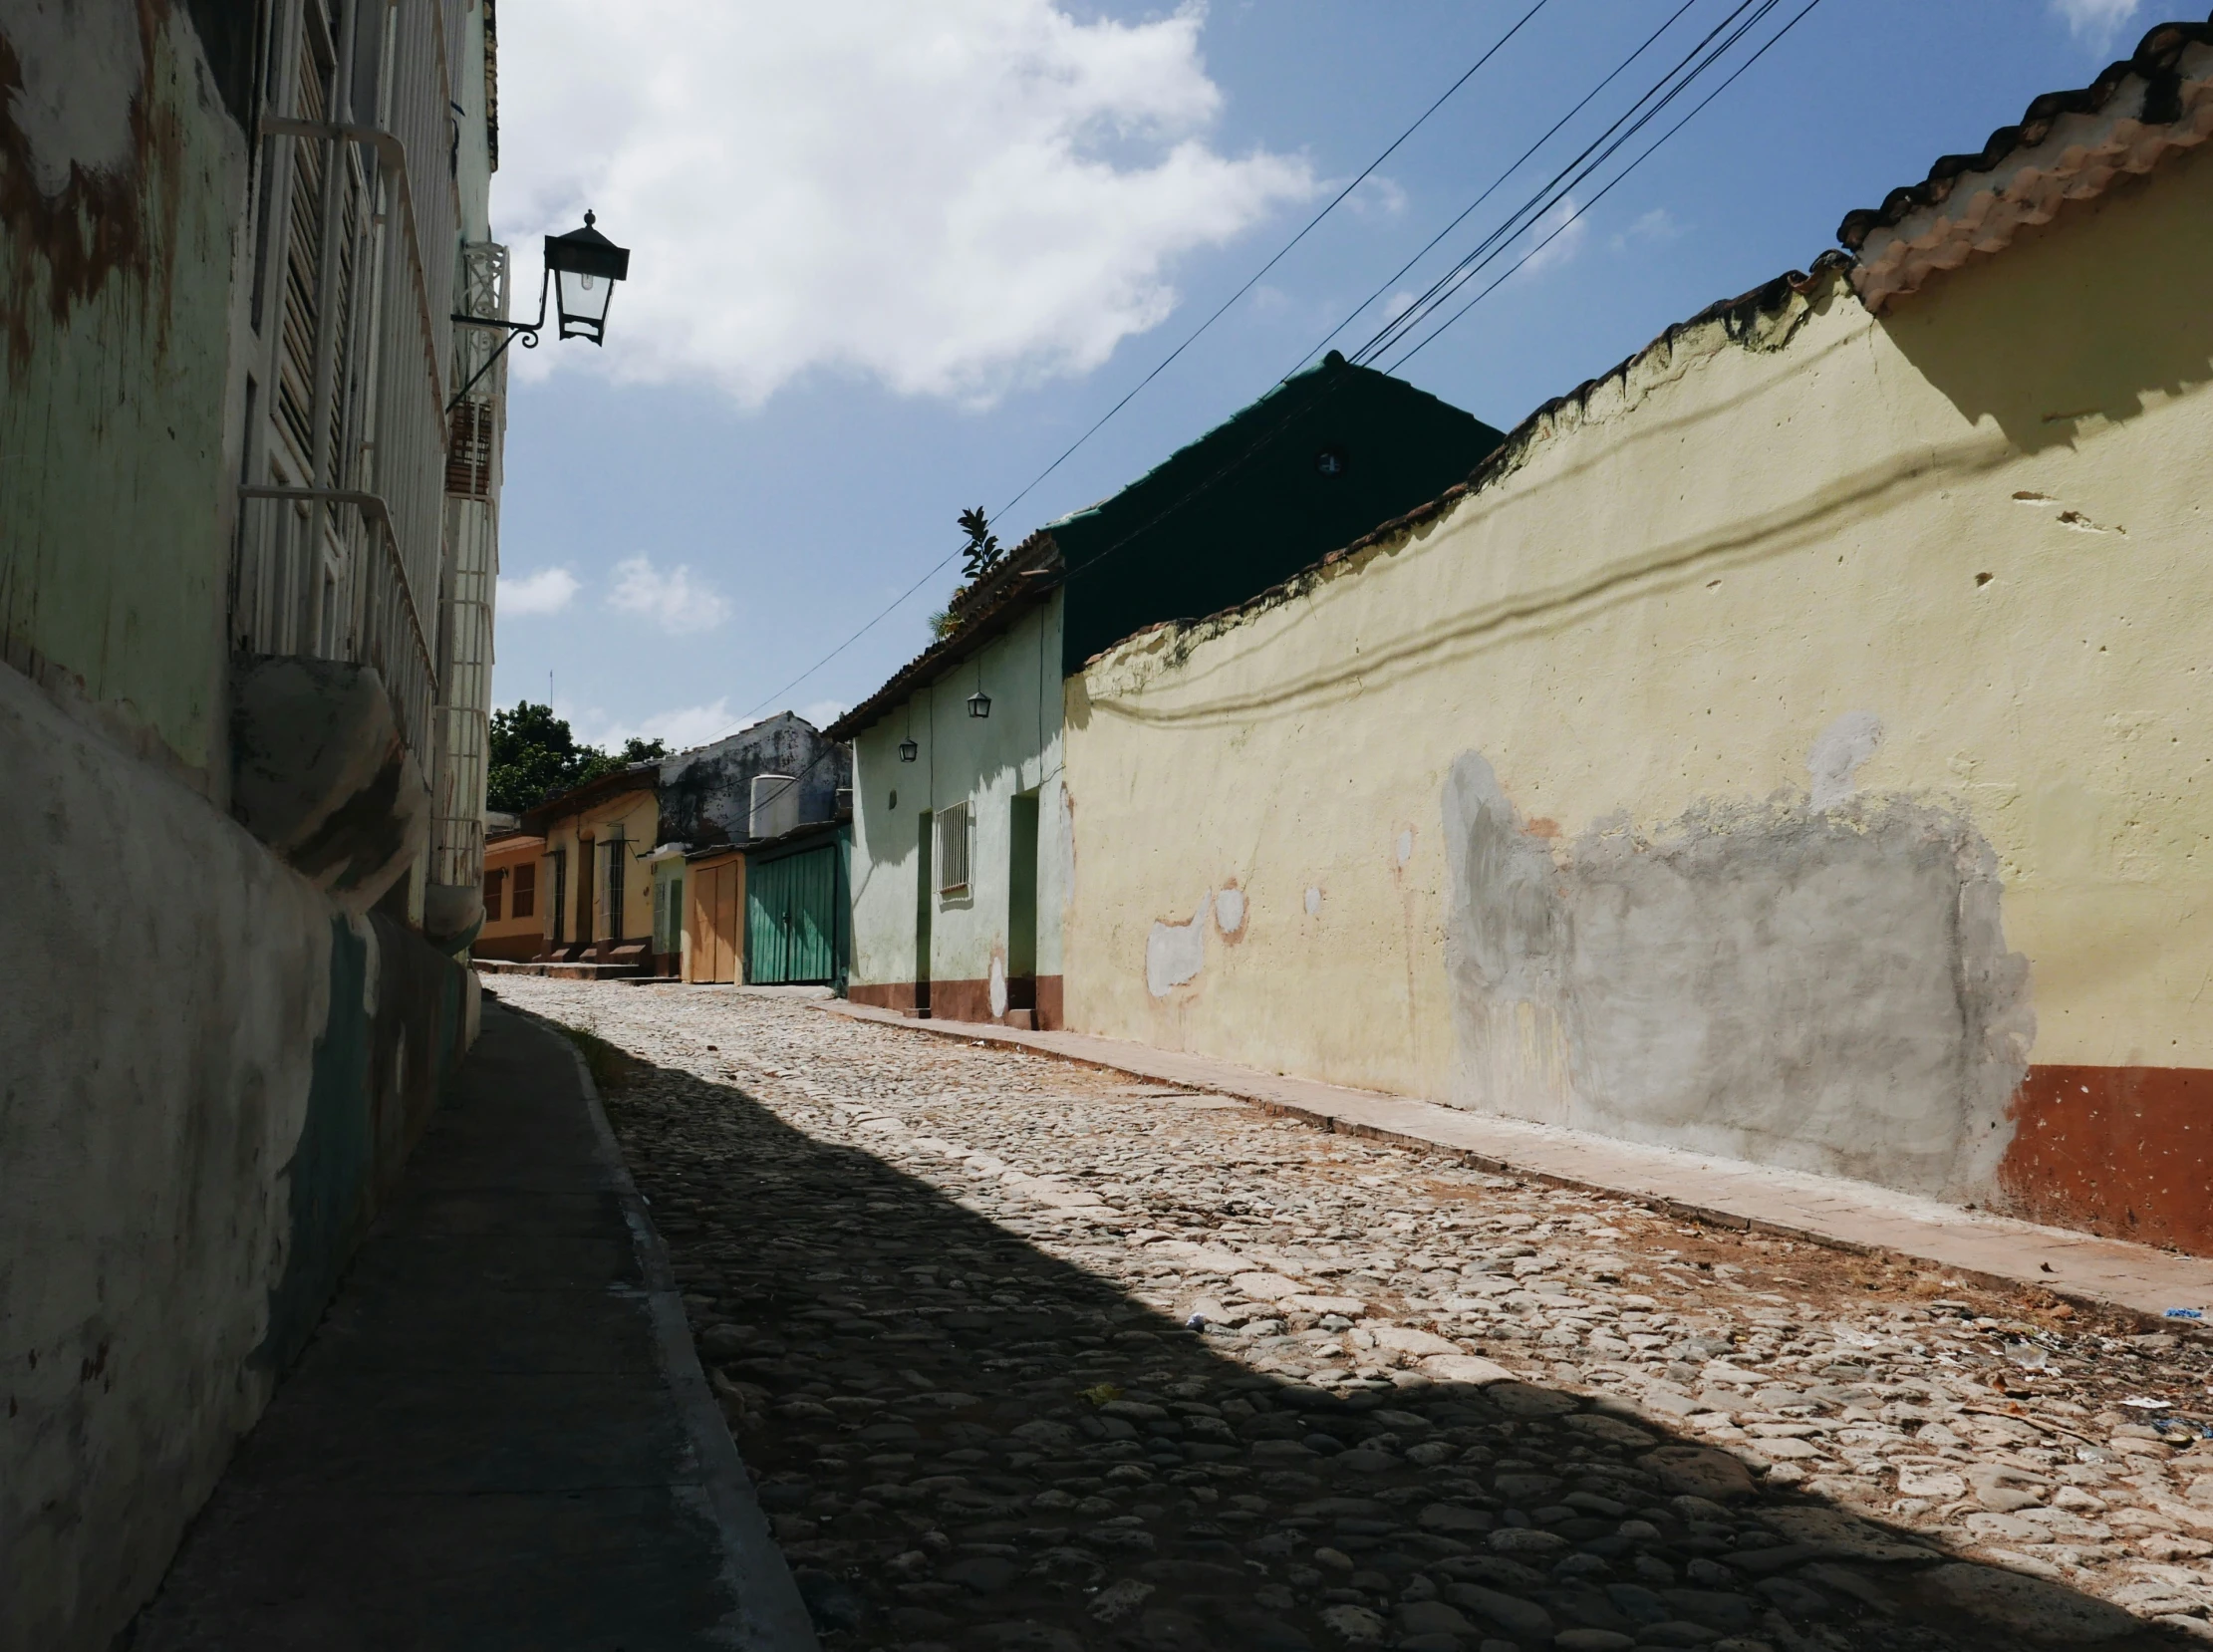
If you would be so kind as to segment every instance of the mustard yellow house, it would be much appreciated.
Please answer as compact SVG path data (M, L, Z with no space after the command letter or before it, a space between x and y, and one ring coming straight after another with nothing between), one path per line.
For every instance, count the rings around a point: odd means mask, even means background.
M543 838L537 897L544 929L541 961L650 968L654 966L654 855L659 824L659 762L647 761L621 768L568 791L523 814L523 828Z
M2213 732L2207 615L2213 604L2213 29L2165 25L2090 88L2045 97L1984 146L1843 221L1842 249L1674 327L1627 362L1535 411L1460 487L1243 608L1129 638L1068 681L1064 773L1077 833L1063 967L1070 1027L1634 1140L1835 1175L2123 1237L2213 1251L2205 1176L2213 1117Z

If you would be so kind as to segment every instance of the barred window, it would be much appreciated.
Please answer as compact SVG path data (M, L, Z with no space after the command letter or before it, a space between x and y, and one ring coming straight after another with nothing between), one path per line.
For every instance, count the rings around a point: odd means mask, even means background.
M967 802L952 805L935 815L938 893L949 894L967 890L969 883L970 808Z

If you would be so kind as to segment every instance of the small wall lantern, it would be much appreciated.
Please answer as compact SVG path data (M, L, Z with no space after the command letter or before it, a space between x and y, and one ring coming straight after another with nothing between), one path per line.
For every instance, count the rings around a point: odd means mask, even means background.
M919 759L919 744L910 736L900 742L897 748L900 762L913 763Z
M558 301L559 338L583 337L598 345L604 344L604 327L614 284L627 278L630 253L594 229L596 214L586 211L584 228L544 238L544 263L555 279Z
M449 319L458 324L506 331L506 336L447 403L449 414L519 337L525 349L535 349L547 317L548 287L558 284L558 338L580 337L601 346L614 283L627 279L630 254L594 229L596 214L586 211L584 226L559 236L545 236L540 309L536 321L528 322L455 314Z
M967 701L968 713L972 718L986 718L990 715L991 698L979 688Z

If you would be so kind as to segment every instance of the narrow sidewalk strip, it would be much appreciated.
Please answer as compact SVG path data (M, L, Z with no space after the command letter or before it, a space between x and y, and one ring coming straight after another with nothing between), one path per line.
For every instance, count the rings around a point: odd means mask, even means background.
M1419 1100L1259 1072L1228 1062L1081 1033L1024 1031L991 1024L930 1020L835 1000L817 1006L828 1012L941 1037L1019 1047L1167 1084L1225 1095L1334 1131L1450 1154L1483 1170L1639 1199L1704 1223L1752 1230L1850 1250L1924 1261L1983 1282L2032 1286L2079 1304L2120 1307L2159 1320L2163 1330L2197 1329L2191 1321L2164 1319L2168 1307L2213 1309L2213 1260L1992 1215L1857 1182L1760 1166L1468 1111Z
M308 1347L236 1454L128 1642L136 1652L419 1649L428 1652L601 1652L620 1646L816 1652L815 1632L700 1371L663 1244L623 1164L575 1047L548 1024L487 1000L481 1033Z

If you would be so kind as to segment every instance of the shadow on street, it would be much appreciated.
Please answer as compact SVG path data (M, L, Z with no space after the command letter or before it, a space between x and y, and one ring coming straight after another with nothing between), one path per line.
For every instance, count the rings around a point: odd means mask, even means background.
M1245 1649L1261 1652L1376 1645L1416 1652L1624 1652L1633 1647L1714 1648L1714 1652L2179 1645L2182 1639L2061 1583L1970 1562L1815 1499L1762 1486L1731 1456L1680 1437L1615 1403L1518 1381L1464 1387L1403 1373L1392 1390L1325 1391L1246 1370L1219 1333L1198 1334L866 1151L809 1137L733 1087L631 1059L606 1097L610 1117L672 1253L700 1350L826 1644L832 1648Z

